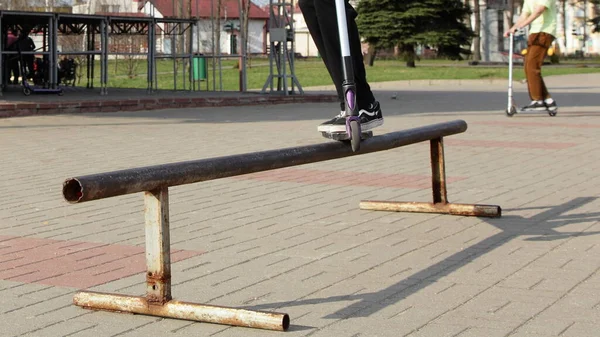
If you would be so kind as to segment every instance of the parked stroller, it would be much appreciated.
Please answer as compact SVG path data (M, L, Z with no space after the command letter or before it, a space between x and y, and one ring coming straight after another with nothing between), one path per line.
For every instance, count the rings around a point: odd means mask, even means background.
M77 64L73 58L68 58L64 57L59 63L58 76L58 83L67 86L75 86L77 74Z

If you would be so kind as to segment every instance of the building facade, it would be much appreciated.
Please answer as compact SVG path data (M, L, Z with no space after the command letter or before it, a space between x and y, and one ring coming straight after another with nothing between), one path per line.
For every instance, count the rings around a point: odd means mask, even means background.
M240 13L238 0L222 0L220 20L220 30L213 26L217 24L216 16L217 12L216 6L217 0L195 0L186 2L187 8L176 8L177 1L169 0L86 0L73 6L73 13L90 14L130 15L142 15L159 18L184 17L198 18L192 39L193 51L197 53L210 54L214 51L223 54L240 54ZM248 53L255 54L266 54L266 40L269 15L267 10L251 3L248 24ZM173 39L165 33L165 27L160 26L157 35L157 53L172 53ZM213 35L220 31L220 40ZM214 45L219 41L219 46Z

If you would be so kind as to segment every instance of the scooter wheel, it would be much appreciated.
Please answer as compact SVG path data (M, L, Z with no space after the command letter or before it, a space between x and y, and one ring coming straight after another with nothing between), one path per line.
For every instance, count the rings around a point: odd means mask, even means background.
M31 95L32 92L30 88L24 87L23 89L23 93L26 97L27 96Z
M512 106L511 105L510 109L508 109L506 110L506 114L508 117L512 117L517 112L516 107Z
M350 122L351 134L351 145L353 152L355 152L359 151L360 147L361 137L361 130L358 121L354 120Z
M63 96L64 94L64 90L63 92L62 90L58 92L59 97L60 96Z
M549 116L553 117L557 115L557 111L556 110L554 111L548 111Z

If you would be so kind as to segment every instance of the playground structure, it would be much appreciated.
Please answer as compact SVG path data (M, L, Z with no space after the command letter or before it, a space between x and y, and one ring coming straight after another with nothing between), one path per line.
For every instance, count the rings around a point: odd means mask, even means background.
M202 22L199 17L201 8L196 7L194 18L191 12L181 17L163 17L154 13L127 13L81 14L57 12L33 12L0 10L0 65L0 85L6 90L8 83L8 62L17 58L17 51L9 49L9 34L33 36L40 42L35 50L22 52L24 56L40 58L44 65L44 86L55 89L65 78L65 72L59 65L61 61L74 60L76 73L71 69L66 72L68 85L78 84L89 89L99 87L101 95L108 95L109 78L113 73L109 66L109 59L114 68L132 68L127 70L129 77L138 77L133 68L146 67L140 71L145 78L145 88L148 93L161 89L194 91L201 90L224 91L223 78L232 73L222 71L228 67L221 62L225 59L238 61L235 73L239 73L239 91L247 91L247 65L250 55L244 33L235 37L239 48L231 50L229 54L222 53L215 36L232 29L232 21L217 19L224 13L216 13L213 7L203 14ZM266 49L270 64L267 82L278 81L276 90L271 86L269 93L289 93L299 89L299 93L303 93L294 73L294 60L293 27L289 25L293 17L293 10L290 3L271 0L269 7L261 10L268 11L271 18L265 29L265 37L270 36L272 43ZM165 62L172 62L172 70L165 68ZM279 35L285 36L284 41L275 41ZM243 18L243 10L240 6L238 16ZM164 80L170 76L173 80L171 84ZM276 29L273 39L270 29ZM135 88L141 88L138 80ZM290 83L291 91L286 89ZM209 1L214 7L214 0Z
M5 42L8 30L14 34L41 35L43 43L41 47L34 51L23 52L24 55L41 55L42 59L47 60L48 84L49 88L56 88L58 84L59 68L59 61L61 57L82 56L86 59L86 88L95 88L96 63L98 59L100 68L100 95L108 95L108 58L118 56L144 57L147 61L147 92L157 90L156 60L160 58L171 58L175 64L178 59L188 59L191 64L193 56L189 48L183 52L177 53L174 47L172 53L168 55L156 55L155 38L157 27L164 27L165 33L172 35L183 35L194 25L194 21L189 19L162 18L89 15L57 13L27 12L0 11L0 36L3 42L0 46L0 65L6 59L17 56L17 52L5 50ZM108 44L110 36L135 35L146 37L147 52L129 52L109 51ZM77 36L82 39L70 51L58 50L59 37L68 37ZM4 66L0 68L0 76L3 88L7 86ZM174 72L174 89L177 90L177 72ZM185 89L196 90L193 86Z

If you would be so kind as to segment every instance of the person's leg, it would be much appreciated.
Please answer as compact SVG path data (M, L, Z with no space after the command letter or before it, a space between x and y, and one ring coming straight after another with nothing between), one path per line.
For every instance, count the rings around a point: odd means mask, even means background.
M24 74L25 77L26 75L28 79L29 79L33 77L33 69L34 59L34 55L27 55L23 57L27 67L27 74Z
M532 101L528 106L524 107L524 110L546 110L546 105L544 102L545 99L549 99L550 95L546 87L541 74L541 70L546 53L553 40L553 36L545 33L534 33L529 36L527 53L525 59L524 66L525 74L527 79L529 95Z
M531 101L531 103L523 108L524 111L528 111L545 110L545 105L543 104L542 93L541 66L544 56L543 49L537 44L540 34L538 33L529 34L528 41L527 53L524 60L524 69L528 87L528 91Z
M307 18L309 11L304 15L310 30L309 21L317 20L311 24L318 27L320 33L317 37L321 39L317 45L320 50L337 90L338 95L343 103L343 90L342 86L344 79L341 49L337 20L333 19L337 16L336 11L335 0L318 0L312 1L311 16ZM356 85L356 97L361 116L361 124L365 131L383 124L383 119L380 108L374 97L366 79L366 72L363 61L361 44L358 29L355 20L357 14L353 7L345 0L349 42L352 56L354 81ZM345 131L345 126L340 126L331 132Z
M541 83L542 87L542 96L547 109L550 111L557 111L557 104L551 96L545 84L545 82L540 72ZM540 33L543 34L543 39L538 40L544 48L544 55L546 55L555 38L555 37L549 34L545 33ZM543 65L543 59L542 61L542 67Z
M338 28L336 17L336 13L335 0L318 0L314 2L316 16L321 32L321 36L324 49L328 59L326 61L334 82L339 93L342 93L342 85L344 80L340 38ZM366 78L366 71L364 66L360 38L355 19L357 14L353 7L345 0L347 21L350 50L353 62L353 73L357 91L357 104L360 109L368 108L371 103L374 103L375 99Z
M2 78L0 79L0 83L3 87L4 86L9 84L11 68L10 67L10 63L4 58L3 57L1 67L2 65Z
M358 14L346 0L348 19L348 25L349 41L353 63L354 76L357 92L357 104L360 109L368 109L371 104L375 102L375 98L368 83L366 76L366 71L362 51L362 45L360 40L360 36L357 25L355 20Z
M346 0L346 8L348 24L348 30L350 49L353 62L354 78L357 94L357 104L361 121L361 126L364 131L383 125L383 117L379 102L376 101L366 77L366 71L362 51L362 46L358 29L355 19L358 15L352 6Z
M328 71L335 84L340 104L341 113L333 118L321 124L317 128L319 132L325 132L329 133L334 132L346 132L345 104L343 98L342 83L337 81L335 67L337 66L335 62L332 62L331 49L326 46L326 42L323 38L323 32L325 28L321 27L318 16L316 4L324 0L299 0L298 4L301 10L311 36Z
M19 84L19 79L21 71L20 70L20 61L13 57L13 58L10 62L10 73L12 73L13 79L13 84Z
M301 10L306 23L307 27L323 61L336 87L341 106L341 110L345 111L341 82L336 82L336 74L334 71L336 63L331 63L330 50L331 49L326 47L322 32L323 30L319 22L316 5L317 2L321 2L323 0L299 0L298 4Z

